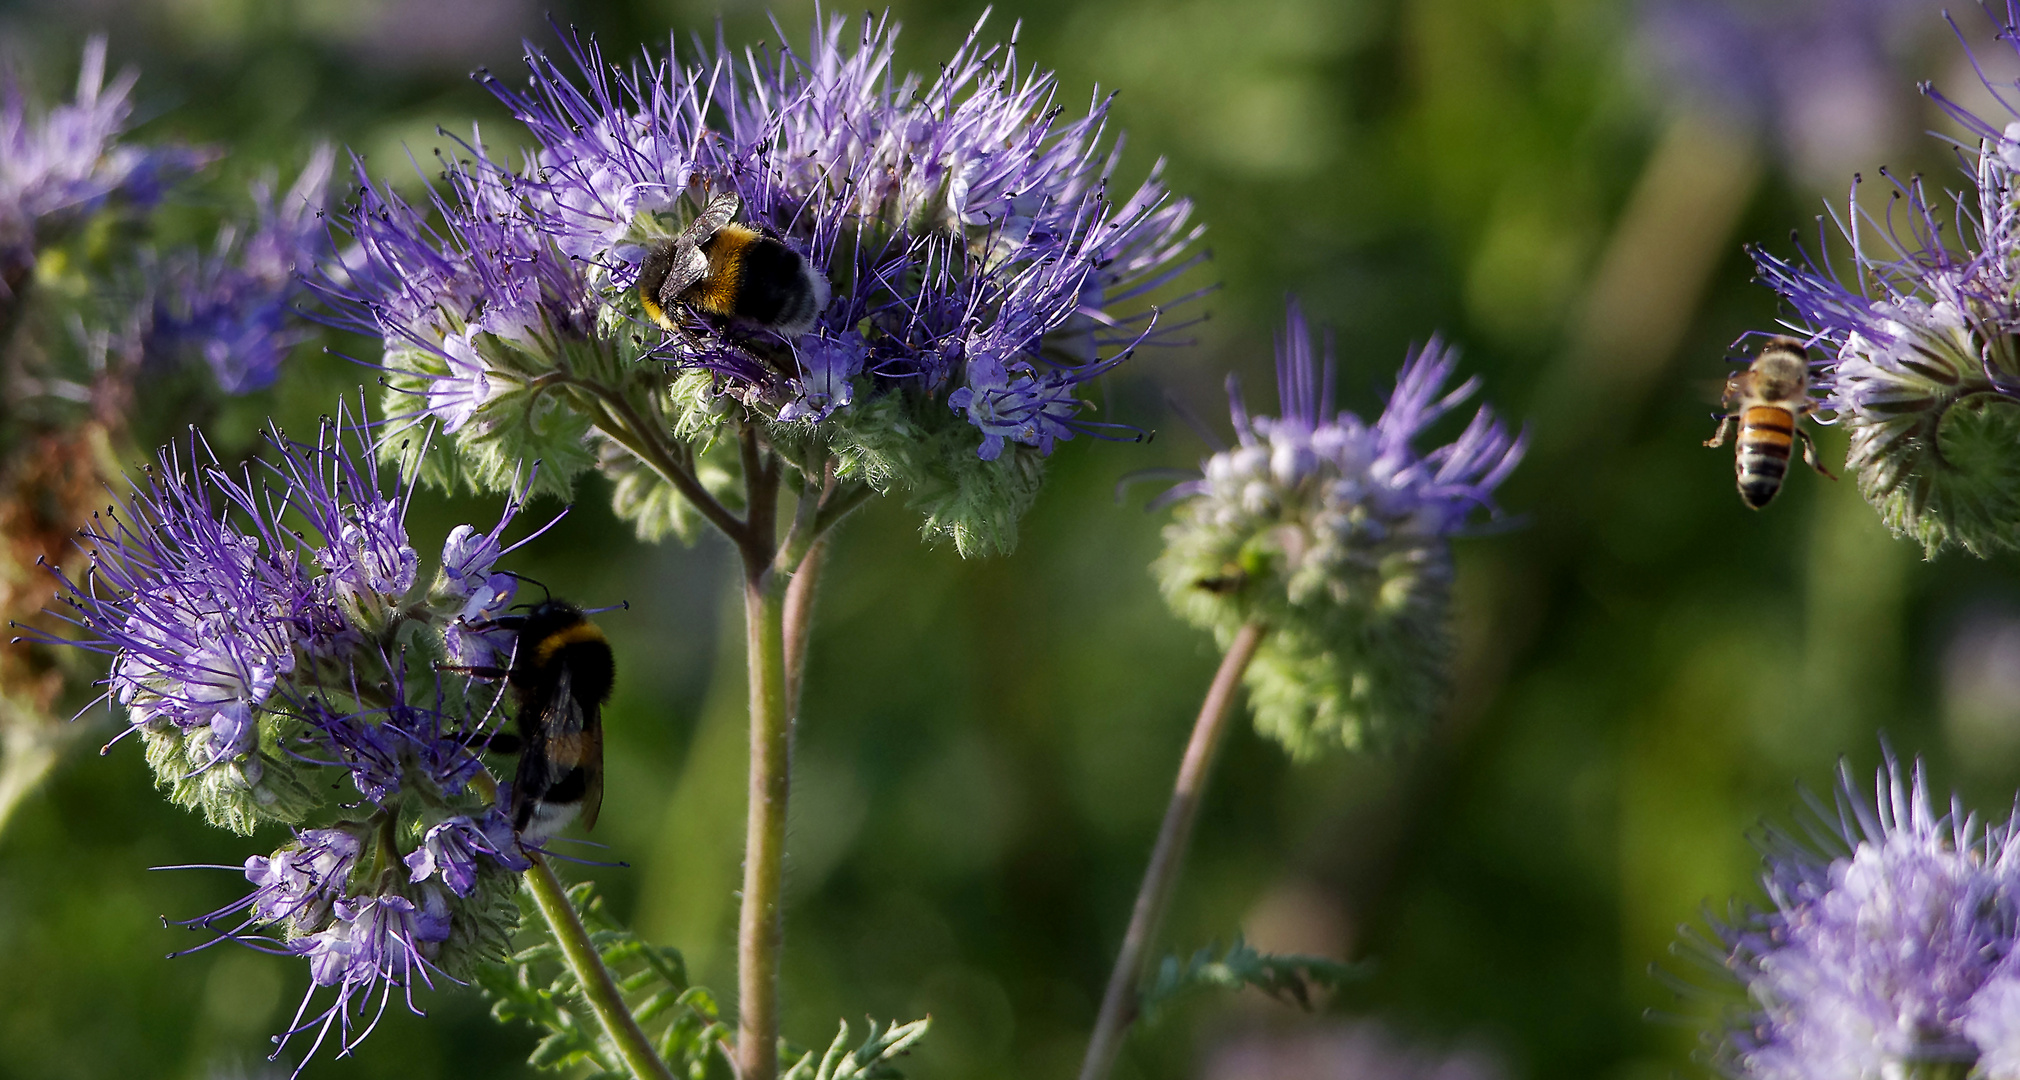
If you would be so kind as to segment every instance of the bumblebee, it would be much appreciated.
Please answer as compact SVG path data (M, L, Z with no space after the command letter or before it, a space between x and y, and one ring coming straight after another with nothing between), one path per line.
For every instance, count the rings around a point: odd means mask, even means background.
M639 299L647 316L667 331L687 337L675 314L682 308L707 316L734 321L791 338L809 331L831 297L829 282L806 257L769 230L733 221L740 199L733 192L714 196L683 232L653 249L643 263L637 285Z
M524 615L504 616L488 625L517 631L510 669L463 668L470 674L505 678L517 697L516 731L519 755L509 811L514 827L526 844L538 844L579 816L585 829L594 828L603 790L603 744L600 712L614 681L614 656L601 630L574 604L549 597ZM515 740L493 740L496 748Z
M1705 446L1720 447L1735 421L1739 424L1735 465L1739 494L1749 507L1760 510L1774 498L1783 483L1794 440L1800 438L1805 462L1827 478L1836 479L1818 460L1816 447L1809 433L1798 426L1799 419L1816 411L1818 403L1809 396L1808 352L1800 340L1780 336L1768 339L1746 371L1734 375L1726 382L1717 429Z

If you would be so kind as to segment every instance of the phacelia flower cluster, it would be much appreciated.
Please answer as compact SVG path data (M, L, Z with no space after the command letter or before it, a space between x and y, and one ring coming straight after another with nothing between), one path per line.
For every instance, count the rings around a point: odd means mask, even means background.
M2008 114L2001 120L1982 119L1934 91L1928 91L1966 130L1974 145L1958 147L1971 168L1974 191L1935 197L1919 181L1888 178L1893 196L1884 214L1859 205L1857 183L1844 228L1856 270L1850 285L1820 257L1788 259L1756 250L1761 277L1795 309L1797 330L1830 352L1814 371L1822 399L1839 413L1851 434L1847 466L1856 472L1861 491L1896 535L1914 538L1932 555L1954 545L1981 556L2020 546L2020 461L2011 450L2020 439L2020 239L2020 198L2014 187L2020 165L2020 115L2007 106L2014 85L1992 93ZM2012 26L2019 10L2009 4L2005 42L2020 47Z
M105 82L106 40L96 36L85 46L74 99L46 109L32 108L22 87L11 76L0 82L0 301L6 301L24 286L34 267L37 249L58 240L109 201L118 197L140 207L154 203L168 182L202 163L206 155L188 148L140 146L119 142L133 111L129 97L137 76L131 71Z
M210 254L191 251L165 257L155 276L156 303L149 335L151 349L191 353L211 371L221 391L235 395L270 386L291 349L306 338L293 307L302 294L300 272L314 265L328 246L328 229L322 218L325 194L335 158L331 147L317 147L292 187L277 198L271 177L252 184L255 217L243 229L229 221L220 231Z
M74 644L112 657L106 696L120 707L168 798L242 834L267 821L296 826L295 839L270 855L247 859L248 897L188 924L229 939L309 959L313 986L288 1035L314 1030L317 1046L335 1030L347 1051L399 990L410 1002L414 985L465 977L475 963L502 955L517 920L515 872L529 865L479 760L500 715L497 684L446 679L435 666L453 655L494 663L511 634L487 627L511 602L516 580L495 568L515 506L486 534L464 525L449 536L439 571L429 578L404 523L412 488L385 484L341 412L310 445L269 433L270 460L234 474L195 440L181 452L164 452L149 479L82 533L90 564L80 580L63 579ZM310 1003L322 988L334 989L334 1002L310 1016ZM355 799L338 792L346 777Z
M1836 820L1814 834L1835 833L1839 850L1823 854L1782 833L1770 834L1763 880L1771 905L1714 928L1725 967L1744 984L1750 1002L1720 1045L1720 1063L1735 1075L1761 1080L1968 1076L1996 1080L2020 1077L2020 873L2020 839L2015 820L1985 827L1954 802L1944 814L1933 807L1920 763L1907 779L1891 756L1877 776L1874 802L1862 800L1848 769L1841 773Z
M1475 393L1475 381L1444 391L1457 365L1456 353L1435 339L1407 356L1386 407L1372 425L1334 407L1331 344L1318 364L1303 315L1293 300L1285 336L1277 344L1279 416L1251 416L1232 377L1228 385L1238 444L1207 459L1201 478L1172 489L1178 508L1155 569L1167 601L1180 616L1228 641L1244 623L1261 622L1269 631L1246 676L1259 728L1302 758L1332 746L1360 747L1419 729L1438 703L1447 678L1451 541L1479 511L1494 512L1493 492L1520 461L1525 445L1482 407L1455 441L1424 453L1414 447L1427 428Z
M624 408L666 420L700 447L733 419L761 424L790 461L835 458L841 477L908 491L924 508L928 531L952 536L965 551L1006 545L1039 480L1040 461L1059 440L1116 429L1085 418L1084 385L1175 324L1146 301L1193 262L1189 202L1168 196L1155 174L1118 201L1108 189L1117 154L1101 139L1107 104L1098 98L1081 119L1064 119L1052 74L1019 65L1013 48L985 47L972 35L931 81L891 70L896 24L835 18L815 26L807 53L697 46L691 62L647 54L626 68L607 61L593 41L570 40L566 63L530 51L527 85L486 82L530 132L537 147L521 168L510 171L470 144L471 160L451 163L437 227L371 182L347 223L363 254L330 271L322 288L351 325L379 333L402 400L390 413L440 422L480 482L495 482L513 462L540 458L553 485L598 460L622 482L626 447ZM648 255L682 234L706 204L733 195L736 225L768 236L813 270L815 315L789 328L676 300L655 317L636 289ZM665 529L642 514L659 503L639 498L629 508L643 533Z

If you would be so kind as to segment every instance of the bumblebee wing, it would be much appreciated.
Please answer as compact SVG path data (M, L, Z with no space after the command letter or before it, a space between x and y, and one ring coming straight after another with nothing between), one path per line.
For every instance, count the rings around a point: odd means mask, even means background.
M675 243L670 254L671 264L659 288L658 300L662 309L671 310L684 292L707 275L708 263L706 255L684 237Z
M724 192L713 197L682 232L679 239L689 245L700 245L722 229L733 219L740 205L740 198L733 192Z
M512 814L515 826L524 834L546 806L556 812L578 806L586 829L593 824L602 794L602 740L599 705L576 698L569 669L563 664L547 693L527 705L534 715L521 718L525 743L514 779Z

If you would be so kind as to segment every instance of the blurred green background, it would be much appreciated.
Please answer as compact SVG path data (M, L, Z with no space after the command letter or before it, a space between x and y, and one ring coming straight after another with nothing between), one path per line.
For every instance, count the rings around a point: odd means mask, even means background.
M1226 750L1164 948L1188 950L1243 929L1258 947L1376 960L1378 973L1325 1011L1380 1016L1431 1045L1484 1045L1519 1079L1698 1076L1699 1022L1719 1001L1675 994L1648 973L1703 905L1758 895L1749 828L1791 815L1798 783L1826 791L1841 754L1869 780L1882 731L1978 808L2004 810L2020 777L2020 578L2011 559L1934 561L1887 536L1851 486L1799 471L1767 513L1747 512L1732 489L1730 452L1700 447L1733 339L1776 318L1739 244L1784 239L1840 197L1851 171L1887 164L1955 177L1914 79L1971 89L1934 4L1896 3L1910 18L1857 93L1835 85L1822 34L1781 55L1822 99L1740 107L1664 76L1632 5L1601 0L1055 0L1000 7L985 32L1057 72L1070 107L1113 87L1132 178L1161 156L1208 226L1217 292L1197 347L1143 355L1105 387L1107 417L1159 430L1153 443L1064 445L1015 556L973 563L919 544L911 511L875 504L842 530L820 604L796 760L785 1000L790 1035L824 1043L838 1018L934 1016L934 1031L907 1069L921 1080L1072 1075L1193 713L1217 659L1210 642L1166 615L1147 572L1163 518L1113 494L1130 470L1196 464L1207 448L1164 404L1171 394L1226 431L1219 380L1230 369L1270 408L1270 342L1289 290L1339 336L1346 405L1371 412L1408 344L1439 330L1461 343L1491 402L1534 433L1532 456L1502 493L1522 528L1461 543L1458 690L1439 733L1412 753L1297 767L1244 728ZM218 834L154 796L135 748L70 759L0 841L0 1077L252 1076L307 983L303 964L226 947L164 961L192 940L158 922L214 910L245 890L227 871L146 872L159 863L238 862L279 842ZM227 143L226 176L297 167L316 138L348 144L390 174L474 119L496 146L516 137L468 69L517 70L520 37L555 44L534 0L54 0L0 4L0 41L45 90L67 87L84 35L108 29L115 63L140 67L141 137ZM633 607L604 617L620 666L601 841L629 867L592 870L617 910L653 939L685 949L699 980L729 990L743 817L741 638L723 545L637 547L591 492L519 565L572 598ZM317 1077L519 1076L533 1033L492 1025L471 992L425 994L425 1020L395 1008L353 1059L310 1066ZM1232 1033L1327 1022L1255 996L1196 998L1135 1039L1118 1076L1182 1078ZM723 23L732 44L773 34L757 5L559 3L550 17L595 31L614 56ZM269 411L300 427L370 374L305 348L281 389L217 419L242 431ZM981 13L977 1L904 0L901 64L930 72ZM497 507L467 500L415 506L417 547ZM794 1L772 9L796 42L814 13Z

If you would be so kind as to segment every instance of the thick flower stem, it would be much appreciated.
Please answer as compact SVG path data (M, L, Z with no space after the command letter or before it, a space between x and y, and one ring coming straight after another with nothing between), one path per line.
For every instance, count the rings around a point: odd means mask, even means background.
M787 707L782 587L767 562L746 567L745 595L750 722L750 760L746 856L739 929L739 977L737 1067L740 1080L773 1080L777 1073L778 981L782 943L782 888L790 773L791 716Z
M618 1050L630 1074L638 1080L674 1080L673 1073L655 1051L626 1004L556 875L537 854L530 854L532 865L523 875L602 1029Z
M1244 625L1230 644L1204 700L1180 766L1174 790L1135 903L1132 917L1105 993L1079 1080L1102 1080L1110 1071L1121 1048L1123 1036L1136 1017L1138 988L1146 954L1175 889L1198 814L1206 781L1226 729L1239 683L1267 630L1258 622Z

